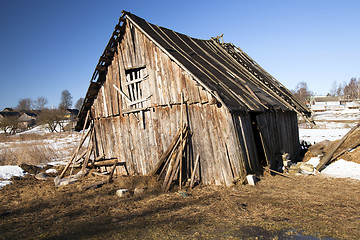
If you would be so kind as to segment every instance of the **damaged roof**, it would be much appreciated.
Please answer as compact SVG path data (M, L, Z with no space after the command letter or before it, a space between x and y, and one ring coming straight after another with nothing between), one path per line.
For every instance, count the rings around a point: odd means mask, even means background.
M242 50L231 43L223 43L219 41L219 37L208 40L202 40L190 37L186 35L178 33L172 30L152 24L128 12L124 11L101 57L93 75L85 100L79 114L79 120L76 129L79 130L82 126L87 112L90 108L102 84L106 78L107 66L111 64L111 61L106 61L116 50L116 45L121 41L121 37L124 32L124 26L128 20L134 25L168 55L173 60L179 64L185 70L192 75L195 80L209 91L232 112L241 111L250 111L259 112L271 109L286 110L294 111L306 117L310 115L309 110L297 99L293 95L289 90L263 69Z

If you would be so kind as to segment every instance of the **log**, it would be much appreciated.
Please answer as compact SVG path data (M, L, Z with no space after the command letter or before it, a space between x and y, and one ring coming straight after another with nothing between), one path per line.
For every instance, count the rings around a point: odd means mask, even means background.
M199 161L200 157L199 153L196 158L195 164L194 167L191 178L190 185L190 189L192 189L194 184L195 174L196 176L196 171Z
M96 167L107 166L111 166L115 164L116 161L117 165L124 165L127 163L125 162L118 162L118 160L116 159L109 159L111 160L106 160L94 162L93 164L91 163L88 164L88 167Z
M338 149L345 141L360 125L358 124L350 130L336 145L332 150L321 159L320 163L316 166L316 170L321 171L326 164L332 159L332 157L334 154Z

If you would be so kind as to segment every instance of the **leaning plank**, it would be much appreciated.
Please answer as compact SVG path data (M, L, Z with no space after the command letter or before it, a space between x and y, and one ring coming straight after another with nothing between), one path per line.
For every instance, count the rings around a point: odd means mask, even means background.
M326 164L331 160L334 154L338 149L345 141L360 125L358 124L350 130L336 145L332 150L321 159L320 163L316 166L316 170L321 171Z
M62 178L67 170L79 151L86 138L89 134L91 131L92 125L89 130L85 133L87 134L83 134L82 138L78 146L78 147L74 153L65 167L63 171L59 176L59 178ZM86 123L86 121L84 124L85 127Z
M178 144L178 140L182 131L179 129L175 136L170 145L167 149L161 156L159 161L153 169L149 174L150 176L156 174L165 161L166 159L167 161L168 157L173 150L176 145Z
M333 156L331 160L329 160L329 164L331 162L335 159L341 156L346 152L359 146L360 144L360 142L357 142L355 143L349 147L345 149L339 153L334 156Z
M94 132L94 128L92 128L92 133L90 135L90 139L87 150L87 154L84 161L81 171L85 171L86 166L87 167L89 159L90 159L90 156L93 150L93 143L92 139L94 136L93 137Z
M180 162L182 161L182 157L184 156L180 155L183 153L183 149L185 148L187 141L188 133L187 131L185 137L184 135L184 140L181 145L179 150L176 156L176 160L171 172L170 177L167 182L165 180L163 185L163 189L166 193L170 188L171 184L174 178L179 170L180 166ZM165 184L165 188L164 186Z
M199 162L200 156L198 153L196 160L192 174L190 184L190 188L191 190L194 186L194 183L196 172L197 167Z

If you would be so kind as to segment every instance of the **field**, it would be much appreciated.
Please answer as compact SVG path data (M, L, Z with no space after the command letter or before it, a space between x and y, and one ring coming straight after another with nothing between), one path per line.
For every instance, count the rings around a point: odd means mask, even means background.
M243 185L236 185L232 187L208 186L198 186L193 189L186 189L179 191L176 187L169 193L161 193L159 183L154 178L137 176L131 177L116 177L114 182L95 189L82 190L82 186L86 186L102 179L91 174L77 183L56 188L52 179L45 181L36 180L33 175L27 174L23 177L13 177L10 184L0 188L0 239L360 239L360 181L347 178L331 178L324 174L312 175L307 176L303 175L273 176L266 172L255 186ZM43 134L31 132L31 135L0 139L1 152L10 151L15 154L18 150L35 145L46 155L40 160L30 154L25 160L19 156L7 163L9 157L3 160L2 165L26 163L37 164L66 159L72 152L79 138L77 133L59 135ZM355 123L354 118L358 119L359 112L354 111L343 115L329 113L327 117L321 114L322 120L317 129L309 129L304 125L300 131L301 138L311 142L320 142L325 139L334 140L341 138ZM116 189L128 188L131 193L122 199L115 195ZM22 165L28 173L36 173L42 169ZM345 153L348 161L358 154ZM60 170L64 165L51 167ZM334 114L338 115L334 121Z

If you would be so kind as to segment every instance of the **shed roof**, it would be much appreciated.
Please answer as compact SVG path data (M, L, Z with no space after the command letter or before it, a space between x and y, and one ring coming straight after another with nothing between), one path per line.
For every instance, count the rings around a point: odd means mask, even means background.
M79 120L77 128L80 129L83 122L87 111L91 106L99 90L101 83L105 81L106 70L109 63L102 60L109 57L109 53L114 52L117 42L121 40L126 20L132 23L169 56L173 60L193 76L193 78L208 90L232 112L241 111L264 111L268 109L274 109L295 111L303 115L310 115L308 109L297 100L289 90L263 69L258 64L239 48L230 43L221 43L218 38L213 38L209 40L202 40L190 37L186 35L178 33L169 29L152 24L133 14L123 11L123 14L115 28L115 30L96 68L91 82L82 108L79 114Z

